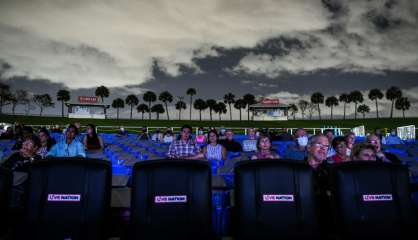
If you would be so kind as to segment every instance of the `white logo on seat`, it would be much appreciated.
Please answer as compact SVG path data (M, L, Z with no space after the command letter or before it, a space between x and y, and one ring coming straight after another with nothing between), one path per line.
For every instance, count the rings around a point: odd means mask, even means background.
M263 202L294 202L294 195L290 194L279 194L281 195L273 194L263 194Z
M370 201L393 201L393 197L392 194L367 194L363 195L363 201L369 202Z
M52 202L80 202L81 200L81 195L79 194L48 194L47 199L47 201Z
M185 195L167 195L163 196L155 196L154 201L154 202L159 204L164 203L186 203L187 201L187 196Z

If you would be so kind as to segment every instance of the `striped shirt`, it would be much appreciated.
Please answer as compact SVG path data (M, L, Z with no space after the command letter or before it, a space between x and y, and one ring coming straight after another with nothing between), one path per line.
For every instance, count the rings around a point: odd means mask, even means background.
M223 156L222 155L222 145L218 144L214 146L213 146L210 144L209 143L206 147L206 155L205 157L209 160L222 160Z

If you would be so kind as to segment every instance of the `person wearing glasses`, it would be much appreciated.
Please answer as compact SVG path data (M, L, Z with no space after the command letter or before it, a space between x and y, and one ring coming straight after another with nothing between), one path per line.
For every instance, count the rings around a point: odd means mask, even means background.
M58 143L54 145L50 151L48 152L47 157L86 157L86 153L84 147L84 146L76 137L78 134L78 128L74 125L70 124L66 130L65 139Z
M308 164L315 170L317 170L319 166L321 166L323 162L327 159L327 155L329 147L330 147L328 138L326 136L322 135L317 135L313 137L308 141L307 149L308 153L307 160Z
M183 125L181 128L180 134L180 138L178 140L174 140L170 145L167 153L167 157L174 159L196 159L196 157L200 152L200 150L193 139L191 139L192 128L188 125Z

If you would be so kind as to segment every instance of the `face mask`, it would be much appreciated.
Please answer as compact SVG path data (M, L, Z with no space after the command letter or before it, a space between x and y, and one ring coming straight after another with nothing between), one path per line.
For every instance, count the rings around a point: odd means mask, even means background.
M203 131L198 131L199 136L200 135L203 135Z
M308 138L307 136L304 136L297 138L298 144L301 146L306 146L308 143Z
M225 129L221 129L220 133L221 132L223 134L227 131Z
M391 133L392 136L395 136L396 134L395 130L394 132L393 130Z

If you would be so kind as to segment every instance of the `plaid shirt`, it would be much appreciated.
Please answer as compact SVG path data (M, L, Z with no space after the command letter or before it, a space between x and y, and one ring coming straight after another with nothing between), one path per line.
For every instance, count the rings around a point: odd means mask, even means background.
M170 144L169 149L167 155L170 158L179 158L193 156L199 153L199 148L195 143L193 140L185 140L187 141L181 140L175 140Z

